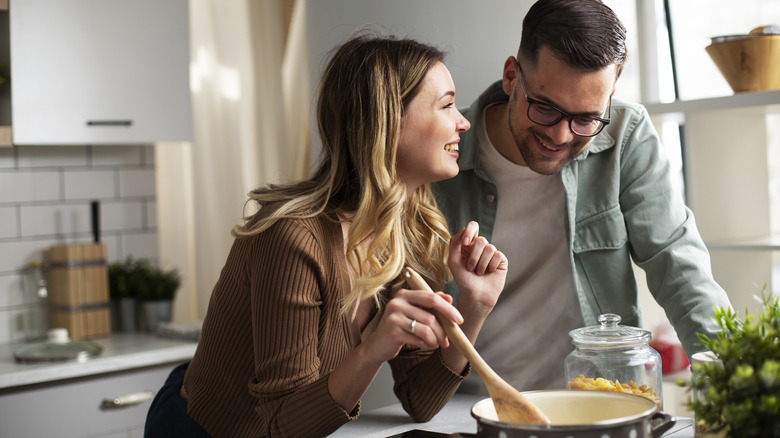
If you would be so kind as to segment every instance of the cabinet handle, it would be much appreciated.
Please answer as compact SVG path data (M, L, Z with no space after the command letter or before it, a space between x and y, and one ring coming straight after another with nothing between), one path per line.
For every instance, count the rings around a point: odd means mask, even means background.
M89 120L86 122L87 126L102 126L113 127L111 126L127 127L131 126L134 122L131 120Z
M150 400L154 397L155 393L151 391L144 391L123 395L112 399L106 398L102 400L101 407L102 410L116 409L133 406Z

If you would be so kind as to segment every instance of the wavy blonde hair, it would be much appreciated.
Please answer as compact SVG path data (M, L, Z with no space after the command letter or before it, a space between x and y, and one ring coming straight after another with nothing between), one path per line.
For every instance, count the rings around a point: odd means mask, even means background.
M346 256L354 281L353 290L345 297L344 308L355 316L360 301L372 297L378 304L403 285L402 270L407 264L421 274L435 290L441 290L450 276L446 263L450 233L428 185L421 186L407 199L406 187L396 173L396 158L401 122L405 109L418 93L430 68L444 59L444 53L437 48L412 40L362 34L351 38L334 50L322 76L317 107L318 126L323 148L320 164L310 179L290 184L261 187L250 192L248 202L256 202L260 207L274 203L274 211L255 221L253 216L245 218L244 225L234 227L233 234L238 237L259 234L282 218L305 218L320 215L349 217L351 224L347 238Z

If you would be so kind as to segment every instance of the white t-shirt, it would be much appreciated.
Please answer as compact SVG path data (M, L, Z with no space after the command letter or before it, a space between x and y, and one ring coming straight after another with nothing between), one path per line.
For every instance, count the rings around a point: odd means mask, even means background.
M564 359L574 349L568 332L584 325L575 289L566 236L565 191L559 174L548 176L533 172L528 167L516 165L498 153L489 141L482 113L474 128L482 144L491 146L479 150L479 159L490 178L497 187L497 216L491 242L508 257L509 265L506 285L495 307L483 326L475 345L488 364L503 378L518 390L565 388ZM477 373L473 372L461 385L460 392L488 395Z

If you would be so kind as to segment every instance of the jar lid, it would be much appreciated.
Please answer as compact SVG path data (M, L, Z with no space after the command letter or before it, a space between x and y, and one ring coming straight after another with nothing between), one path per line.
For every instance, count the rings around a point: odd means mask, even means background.
M15 351L14 356L18 362L51 362L73 360L82 361L99 354L102 350L102 346L90 341L85 341L71 340L67 330L62 328L55 328L48 331L48 336L46 341L25 346Z
M574 345L578 346L608 348L627 347L645 344L649 342L652 337L650 331L630 326L619 326L621 319L620 315L608 313L599 316L600 325L596 326L589 326L573 330L569 332Z

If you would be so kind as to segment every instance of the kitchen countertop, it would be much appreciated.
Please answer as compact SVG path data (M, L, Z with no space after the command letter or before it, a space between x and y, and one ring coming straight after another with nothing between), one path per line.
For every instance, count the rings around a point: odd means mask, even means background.
M476 433L476 420L471 416L470 411L473 404L486 397L472 395L456 394L434 418L425 423L415 423L403 409L399 403L362 413L357 420L347 423L330 436L330 438L346 438L359 436L365 438L384 438L412 430L424 430L450 434L455 433Z
M104 348L100 354L82 361L47 362L33 363L18 363L14 357L14 351L26 345L25 343L17 343L0 345L0 390L41 383L54 382L61 380L128 370L189 360L194 354L197 342L165 338L147 334L133 333L131 334L118 334L91 340Z
M357 420L344 425L328 438L349 438L359 436L365 438L380 438L399 437L406 432L415 431L427 431L427 434L421 432L418 436L432 437L441 433L440 437L457 437L476 433L476 421L471 415L471 405L486 397L461 394L456 394L438 414L431 421L424 423L415 423L404 411L399 403L362 413ZM663 435L664 438L694 438L692 418L678 417L675 426ZM402 436L415 436L410 433Z
M165 338L147 334L116 334L109 337L94 339L103 349L99 355L80 361L28 363L18 363L14 358L14 351L27 344L19 343L0 345L0 391L30 385L129 370L189 360L194 354L197 342ZM345 424L329 438L350 438L356 436L368 438L388 438L411 431L421 431L438 432L443 438L449 434L454 437L476 433L476 421L470 414L471 407L485 396L457 394L430 422L416 424L403 410L399 403L365 412L355 421ZM676 427L662 436L672 438L690 438L694 436L691 418L678 417ZM429 434L420 436L434 436Z

